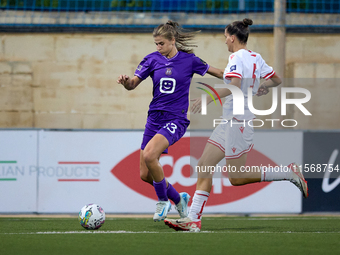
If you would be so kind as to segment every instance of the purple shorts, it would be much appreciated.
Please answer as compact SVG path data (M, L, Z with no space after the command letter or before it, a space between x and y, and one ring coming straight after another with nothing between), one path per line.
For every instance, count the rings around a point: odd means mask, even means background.
M190 122L187 118L180 117L169 112L163 111L151 111L148 115L147 122L145 126L145 129L141 146L141 148L143 151L147 144L156 134L160 134L164 136L169 142L169 146L173 144L179 140L185 133L188 126L189 126ZM162 152L164 153L168 153L168 148Z

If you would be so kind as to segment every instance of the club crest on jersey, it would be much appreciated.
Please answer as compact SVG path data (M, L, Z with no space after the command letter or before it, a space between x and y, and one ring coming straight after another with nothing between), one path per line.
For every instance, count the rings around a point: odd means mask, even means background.
M230 72L234 71L235 69L236 71L236 65L234 65L230 67Z
M172 68L166 68L166 70L165 74L169 76L172 74Z

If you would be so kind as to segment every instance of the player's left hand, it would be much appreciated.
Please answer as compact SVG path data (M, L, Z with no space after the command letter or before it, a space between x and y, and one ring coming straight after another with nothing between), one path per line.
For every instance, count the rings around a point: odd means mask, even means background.
M125 75L120 75L117 81L118 84L122 84L125 88L128 84L129 86L130 80L131 80L129 76Z
M269 91L268 87L267 87L263 84L261 84L256 94L258 96L260 96L265 95L269 93Z
M194 99L189 100L193 102L194 102L191 108L191 112L195 114L196 113L200 113L201 111L201 98L196 98Z

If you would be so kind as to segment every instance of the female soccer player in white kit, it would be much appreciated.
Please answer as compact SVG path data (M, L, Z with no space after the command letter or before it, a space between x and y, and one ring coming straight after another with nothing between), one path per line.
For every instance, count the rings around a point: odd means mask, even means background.
M216 166L225 156L226 165L238 170L227 174L232 185L242 185L250 183L265 181L277 181L288 180L297 186L302 192L305 198L308 196L308 189L307 184L298 166L294 163L280 169L281 171L271 168L263 168L258 172L241 172L240 169L246 165L247 153L253 148L253 128L252 121L255 117L253 113L249 110L247 102L248 88L252 88L252 95L266 95L271 87L277 86L281 83L281 79L275 73L272 67L268 66L262 58L260 54L253 52L247 49L247 43L249 32L248 26L254 23L249 18L242 21L236 21L226 27L225 32L226 43L230 52L229 61L224 73L224 80L227 84L236 86L242 90L244 97L244 115L233 115L233 96L230 90L226 88L217 90L220 97L227 97L223 107L223 117L229 123L217 126L208 141L198 164L199 169L207 169L206 166ZM198 172L198 178L196 190L188 217L178 220L170 219L164 221L168 226L177 230L199 232L201 228L201 219L204 207L206 205L212 186L211 172ZM192 108L193 113L200 112L201 108L201 99L196 99ZM266 81L260 85L260 78L264 78ZM211 103L211 99L206 103Z

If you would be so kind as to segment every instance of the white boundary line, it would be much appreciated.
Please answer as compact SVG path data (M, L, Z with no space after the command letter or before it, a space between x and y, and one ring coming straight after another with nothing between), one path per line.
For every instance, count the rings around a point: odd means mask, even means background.
M247 221L245 220L254 221L270 221L291 220L322 220L337 219L333 217L306 217L300 218L292 217L280 218L270 217L266 218L258 217L246 217L244 218L225 218L221 219L221 218L218 220L229 221ZM206 218L208 219L203 219L209 221L214 220L216 219Z
M268 221L295 220L323 220L336 219L340 217L325 216L323 217L313 217L315 216L309 217L292 217L286 216L288 217L279 217L281 218L273 217L242 217L238 218L238 217L233 218L229 217L225 218L220 218L217 220L230 221ZM48 218L50 217L44 218L43 217L37 218L10 218L12 217L5 218L1 218L0 221L41 221L54 221L57 219L63 220L64 219L77 219L77 217L69 218ZM213 218L209 218L209 216L206 216L203 221L213 221L217 219ZM130 219L139 220L146 220L150 219L150 217L146 219L147 218L140 218L136 217L136 218L131 217ZM122 218L106 218L106 221L112 221L117 220ZM172 219L176 219L174 218L169 218Z
M168 232L146 231L129 231L120 230L116 231L66 231L62 232L60 231L42 232L38 232L16 233L0 233L0 235L40 235L61 234L167 234L192 233L190 232L181 232L183 231L178 232L172 231L174 232ZM340 231L328 232L322 232L318 231L312 232L306 232L286 231L282 232L266 231L224 231L220 232L210 231L202 231L199 233L221 234L340 234Z
M303 217L326 217L335 218L340 217L339 211L334 213L319 213L313 214L309 213L299 214L258 214L254 213L250 214L205 214L204 217L228 218L241 217L264 217L268 218L285 217L295 218L299 219ZM77 218L79 214L14 214L0 214L0 218ZM105 218L152 218L153 214L113 214L107 213ZM175 213L171 213L167 215L176 217Z

